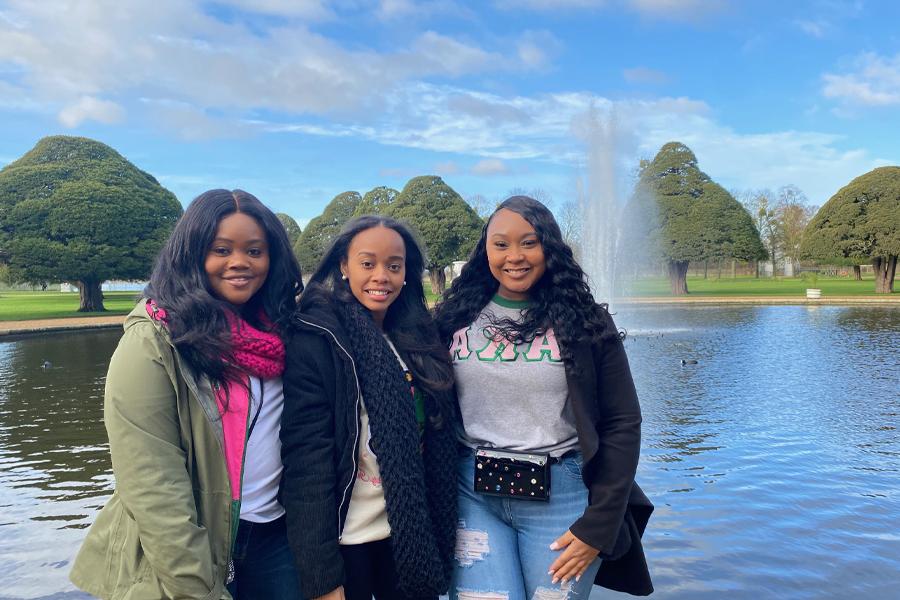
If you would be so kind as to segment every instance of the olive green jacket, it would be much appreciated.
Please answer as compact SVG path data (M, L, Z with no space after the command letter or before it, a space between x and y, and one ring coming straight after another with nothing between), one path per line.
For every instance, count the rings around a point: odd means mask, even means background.
M76 558L70 577L79 588L103 599L141 600L162 599L231 599L225 588L232 543L232 526L237 525L223 450L223 433L215 400L208 380L195 378L171 343L168 333L159 321L149 318L145 300L141 300L125 321L125 332L112 358L105 387L104 414L116 484L114 494L96 518Z

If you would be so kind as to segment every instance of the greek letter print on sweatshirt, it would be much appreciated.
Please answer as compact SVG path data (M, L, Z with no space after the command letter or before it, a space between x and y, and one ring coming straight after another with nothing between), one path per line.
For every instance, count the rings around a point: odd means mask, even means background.
M578 445L568 393L565 370L558 343L552 328L537 336L529 343L515 344L496 335L492 323L507 317L517 321L527 309L527 302L514 302L495 296L473 323L454 334L450 350L454 368L464 429L463 442L472 447L480 445L517 450L548 452L558 457Z

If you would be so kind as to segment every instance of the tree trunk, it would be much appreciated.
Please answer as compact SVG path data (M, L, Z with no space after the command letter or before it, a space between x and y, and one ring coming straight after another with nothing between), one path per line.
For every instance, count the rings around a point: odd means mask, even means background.
M859 281L863 280L862 279L861 273L861 269L860 265L853 265L853 270L854 280Z
M875 293L885 293L889 294L893 292L893 281L895 276L898 256L894 256L873 258L873 265L876 280Z
M103 304L103 295L101 289L101 281L79 281L78 284L80 295L80 307L77 312L103 312L106 310Z
M429 275L432 293L437 296L440 296L443 292L446 286L446 277L444 269L441 267L434 267L429 269Z
M720 280L722 277L722 259L717 259L717 280Z
M686 280L687 270L689 265L689 261L668 261L667 266L669 281L670 279L671 292L673 296L688 295L688 290Z
M754 261L755 269L755 278L758 279L760 278L760 263L759 259Z
M735 279L736 277L736 259L732 259L731 262L731 279Z
M704 260L704 279L708 279L708 260Z

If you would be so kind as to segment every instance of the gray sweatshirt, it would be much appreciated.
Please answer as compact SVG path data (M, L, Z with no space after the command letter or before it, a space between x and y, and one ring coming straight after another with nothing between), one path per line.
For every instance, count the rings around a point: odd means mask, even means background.
M578 442L568 392L565 369L552 328L529 343L514 345L505 340L491 340L491 314L496 322L506 316L518 321L528 306L526 302L514 302L495 296L471 325L456 332L450 349L452 357L464 431L461 441L470 447L483 446L523 451L548 452L555 457L577 447Z

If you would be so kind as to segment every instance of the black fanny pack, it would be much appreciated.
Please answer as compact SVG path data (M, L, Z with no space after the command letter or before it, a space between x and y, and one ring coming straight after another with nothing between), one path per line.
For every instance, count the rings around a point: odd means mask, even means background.
M485 495L535 500L548 501L550 496L550 470L551 460L549 454L543 453L502 450L480 446L475 449L474 491Z

